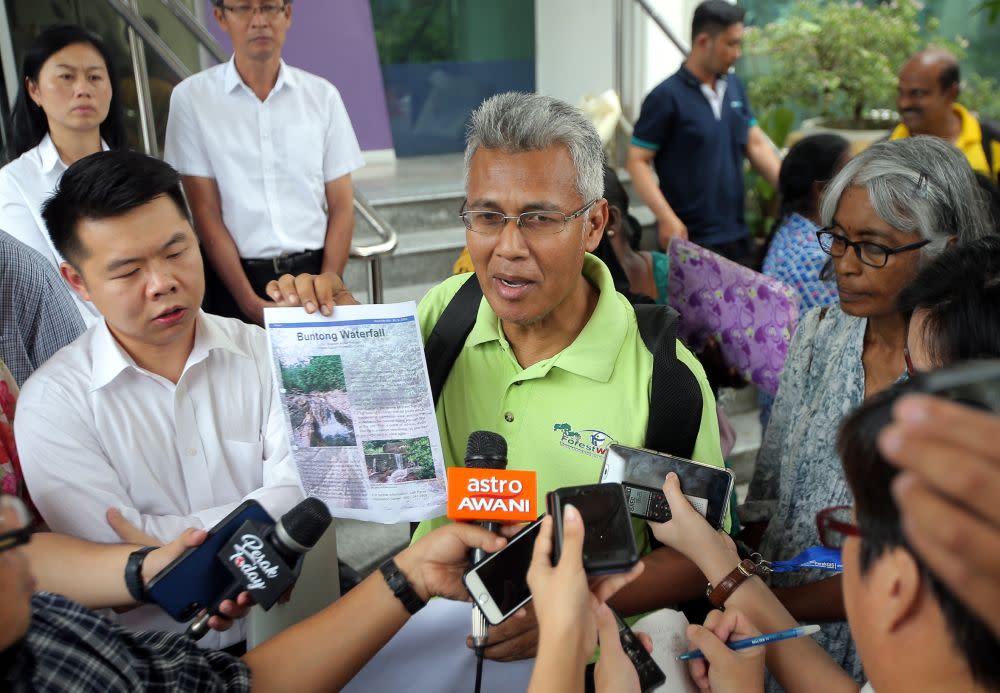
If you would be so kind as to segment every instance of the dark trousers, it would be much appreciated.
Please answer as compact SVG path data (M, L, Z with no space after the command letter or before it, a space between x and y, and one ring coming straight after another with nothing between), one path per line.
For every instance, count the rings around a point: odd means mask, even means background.
M716 245L700 244L704 247L737 263L755 270L759 271L760 265L760 261L756 247L751 238L747 237Z
M255 293L262 298L269 299L265 291L267 284L286 274L298 275L304 273L319 274L322 266L323 249L286 255L270 259L241 259L241 265ZM209 263L206 263L206 295L204 306L206 311L226 317L233 317L251 323L241 310L221 279Z

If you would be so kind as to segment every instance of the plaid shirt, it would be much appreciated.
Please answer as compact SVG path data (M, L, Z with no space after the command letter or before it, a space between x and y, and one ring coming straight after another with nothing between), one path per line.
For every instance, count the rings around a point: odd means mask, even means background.
M20 387L31 373L54 353L77 338L84 330L84 323L61 277L42 255L0 230L0 358L7 366Z
M12 650L0 675L0 689L14 693L33 691L55 692L110 693L230 691L250 691L250 670L242 660L222 652L199 649L194 641L181 634L161 633L131 633L94 612L61 596L47 593L35 593L32 599L33 614L30 629L18 649Z

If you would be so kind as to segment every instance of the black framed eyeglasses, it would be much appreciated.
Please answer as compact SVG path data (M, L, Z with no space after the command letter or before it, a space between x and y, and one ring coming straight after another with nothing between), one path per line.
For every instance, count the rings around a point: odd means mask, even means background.
M832 226L821 229L816 235L822 251L835 258L843 257L849 248L853 249L859 261L866 265L880 269L886 265L891 255L918 249L931 242L927 239L897 247L889 247L869 241L853 241L842 235L835 233L830 229L837 228Z
M599 200L594 199L572 213L566 214L559 211L542 210L525 212L519 215L509 216L497 211L489 211L469 210L461 212L459 216L469 231L486 236L493 236L499 234L509 220L513 220L521 231L529 236L549 236L562 232L569 221L582 215Z
M0 495L0 553L28 543L31 536L31 515L23 502L14 495Z
M237 18L242 20L246 20L250 18L255 14L259 12L265 19L272 19L285 10L287 3L267 3L255 7L248 4L232 5L221 5L222 9L231 13Z
M821 545L830 548L838 549L843 547L844 541L848 536L860 537L862 533L852 518L853 511L851 506L833 506L819 511L815 518L818 534Z

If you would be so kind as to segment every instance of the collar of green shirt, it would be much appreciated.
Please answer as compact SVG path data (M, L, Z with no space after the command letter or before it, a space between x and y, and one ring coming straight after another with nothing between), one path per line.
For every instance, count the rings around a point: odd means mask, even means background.
M629 324L627 299L616 291L610 272L601 260L590 254L586 254L582 274L599 292L598 302L590 319L575 340L555 357L547 360L547 368L557 367L569 372L600 382L608 382L613 372L617 356L623 345ZM498 318L485 298L480 305L476 321L466 342L467 348L497 340L506 350L509 345Z

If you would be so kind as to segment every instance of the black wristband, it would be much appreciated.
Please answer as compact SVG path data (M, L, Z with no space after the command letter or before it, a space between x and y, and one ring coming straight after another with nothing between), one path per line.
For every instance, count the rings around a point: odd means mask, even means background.
M380 565L380 570L388 586L411 615L416 614L426 603L416 592L406 577L399 568L392 557Z
M137 550L131 553L128 558L125 569L124 578L126 587L131 597L136 601L141 603L146 601L146 592L142 575L142 566L146 555L158 547L148 546Z

